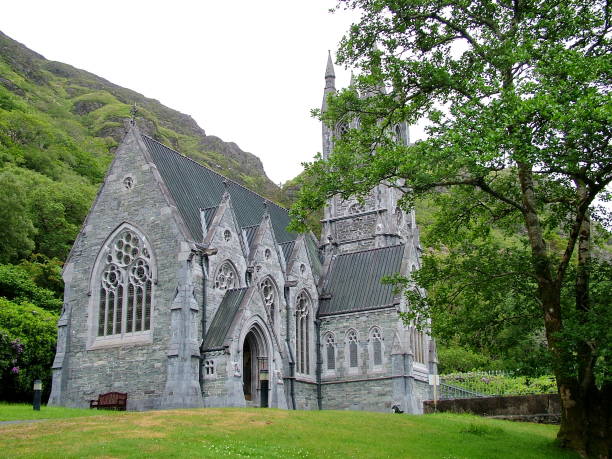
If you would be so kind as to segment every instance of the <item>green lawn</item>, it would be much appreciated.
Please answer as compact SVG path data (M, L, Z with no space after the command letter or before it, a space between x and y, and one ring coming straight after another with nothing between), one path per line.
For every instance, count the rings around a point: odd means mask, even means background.
M0 421L29 420L54 419L61 419L87 416L112 415L117 414L117 412L111 411L101 411L86 409L81 409L58 407L51 407L41 406L41 411L34 411L32 405L26 404L15 404L0 402Z
M43 408L38 417L67 417L41 422L0 425L0 457L199 457L241 456L262 457L347 457L462 458L570 458L576 456L556 449L553 443L558 427L487 419L466 415L441 414L420 416L338 411L286 411L271 409L207 409L116 413L50 408ZM0 405L0 419L19 417L13 406ZM4 413L14 410L14 415Z

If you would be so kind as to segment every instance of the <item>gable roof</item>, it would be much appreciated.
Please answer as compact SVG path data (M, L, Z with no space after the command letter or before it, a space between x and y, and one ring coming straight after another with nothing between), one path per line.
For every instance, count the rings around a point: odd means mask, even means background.
M296 235L285 230L290 220L287 210L239 184L228 179L223 176L147 136L142 135L142 139L150 155L175 202L182 217L195 241L199 242L203 240L200 215L200 209L210 209L218 205L227 186L239 226L243 228L260 224L264 213L264 200L266 203L277 242L282 243L295 240Z
M319 315L322 316L384 308L394 305L393 285L381 285L381 278L385 276L400 272L405 245L397 245L388 247L338 255L333 259L327 276L323 286L323 293L320 298Z
M226 336L231 326L233 320L248 289L247 286L243 288L231 289L227 290L216 313L212 322L206 334L205 341L203 346L204 350L209 350L222 348Z

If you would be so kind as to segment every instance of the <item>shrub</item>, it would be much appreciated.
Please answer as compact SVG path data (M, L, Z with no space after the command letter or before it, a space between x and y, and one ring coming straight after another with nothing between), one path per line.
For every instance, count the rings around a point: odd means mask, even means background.
M51 368L55 354L56 338L56 326L58 315L27 302L16 303L0 297L0 397L7 401L19 401L30 402L32 395L32 387L34 379L41 379L43 383L43 397L47 399L51 386Z

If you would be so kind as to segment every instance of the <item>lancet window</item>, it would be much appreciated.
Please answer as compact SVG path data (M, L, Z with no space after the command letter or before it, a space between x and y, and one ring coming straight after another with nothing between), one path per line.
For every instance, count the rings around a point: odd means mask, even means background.
M371 352L374 366L378 366L382 365L382 338L380 328L376 327L371 330L370 335L370 340Z
M419 331L413 327L411 335L411 343L413 351L414 357L414 361L425 365L425 336L423 332Z
M118 336L147 331L151 329L151 318L153 289L152 272L152 262L150 252L144 241L133 230L125 229L118 234L112 241L101 272L97 320L97 337Z
M358 341L357 334L355 330L351 330L347 333L347 337L349 360L349 368L358 368Z
M296 344L297 366L297 372L308 375L310 366L309 337L309 316L311 308L311 300L307 293L303 291L298 296L296 300Z
M328 333L325 338L326 354L327 365L326 366L327 370L335 370L336 365L335 360L336 345L334 336L332 333Z

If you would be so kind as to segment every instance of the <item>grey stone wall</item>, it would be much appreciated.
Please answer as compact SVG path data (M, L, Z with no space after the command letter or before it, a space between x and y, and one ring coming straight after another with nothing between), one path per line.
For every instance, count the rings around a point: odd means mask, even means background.
M392 394L392 380L388 377L384 379L377 379L358 381L351 381L336 383L325 383L322 385L323 409L348 410L358 410L388 412L390 411L393 403Z
M88 401L101 393L115 391L128 392L128 409L148 409L158 407L166 379L170 308L176 290L179 260L186 259L189 249L185 235L177 222L176 209L170 207L154 176L156 172L143 156L136 136L130 134L117 152L112 167L71 253L65 269L65 305L68 322L64 358L56 363L52 403L70 406L88 406ZM156 282L154 288L150 341L136 344L118 343L113 346L95 348L95 315L99 282L98 273L92 271L101 248L114 230L125 221L140 230L150 245L157 268ZM132 180L132 188L126 187L124 179L129 176Z
M447 400L439 400L436 405L432 400L423 401L424 413L441 412L470 413L482 416L495 417L505 419L544 423L557 423L561 412L560 398L558 394L535 394L531 395L485 397Z
M296 409L305 410L318 410L317 397L317 387L315 383L308 381L304 381L296 380L294 384L295 384L295 395Z
M391 354L393 338L399 324L399 317L395 308L388 308L379 310L325 317L321 319L321 349L323 361L322 382L339 381L349 379L362 379L366 377L391 376ZM370 332L375 326L381 330L383 362L381 366L375 367L373 361L370 339ZM347 332L352 328L358 333L358 368L349 368L348 356ZM330 332L334 334L336 345L336 370L327 370L327 356L324 337Z

